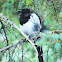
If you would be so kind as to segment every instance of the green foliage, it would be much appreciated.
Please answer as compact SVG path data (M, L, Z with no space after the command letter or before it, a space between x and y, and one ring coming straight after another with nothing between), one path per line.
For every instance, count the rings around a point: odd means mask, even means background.
M44 25L47 26L48 29L51 30L62 30L62 1L60 0L53 0L53 3L52 4L51 0L46 0L48 1L44 0L0 0L0 13L3 13L4 15L5 16L11 20L11 21L15 21L14 22L19 28L19 23L17 11L20 9L25 8L30 8L34 10L34 11L38 13L42 21L44 21ZM62 55L61 56L62 49L61 51L62 46L61 48L62 42L61 44L62 40L62 34L61 33L59 34L54 34L53 32L53 34L50 32L46 32L48 33L43 34L45 33L41 33L40 35L42 38L43 39L39 39L37 42L37 45L42 46L43 46L44 58L45 62L46 62L46 56L47 58L46 52L48 49L49 47L49 55L48 59L49 57L49 62L55 62L55 61L51 59L56 59L57 57L61 57ZM17 42L17 39L18 38L20 39L24 37L21 35L20 34L16 29L13 30L12 28L8 27L9 30L15 34L13 35L12 33L11 33L5 28L7 36L9 41L9 45L13 43L13 42ZM27 62L31 62L29 61L27 60L26 57L31 59L32 61L33 62L35 62L35 55L36 55L34 51L34 49L32 49L32 45L30 48L30 44L25 43L24 45L24 50L25 50L24 53L27 53L29 51L29 55L27 57L27 54L25 55L24 60ZM3 37L2 34L4 34L3 28L0 33L0 41L0 48L4 48L6 46L6 40L5 40L2 38L1 37ZM19 58L21 56L21 52L19 51L19 53L17 49L16 47L16 51L15 51L13 59L17 62L18 62L18 58L16 55L15 57L15 53L16 53L17 56L18 52L20 55L19 54ZM3 61L3 57L4 58L6 58L6 54L8 53L4 52L0 57L1 57L2 61L3 62L6 60L4 59ZM53 9L53 4L54 2L54 5L56 9L56 12L55 9ZM4 24L8 26L10 25L6 23L5 23ZM1 29L1 25L0 23L0 27ZM15 36L14 35L16 35L17 37L17 38ZM57 21L58 18L58 23ZM27 44L27 47L25 47L26 46ZM4 40L5 42L3 42Z
M54 57L55 58L59 58L62 57L62 33L59 34L53 33L49 31L45 33L41 33L40 35L41 39L37 40L36 44L39 46L42 46L47 49L45 51L49 49L47 48L52 49L53 53L52 55L54 58L51 58L53 59L49 58L52 60L54 59L55 61ZM48 48L45 47L46 45L47 47Z
M23 57L24 55L23 59L24 57L24 62L26 61L27 62L32 62L36 60L35 55L36 57L36 54L33 48L29 46L31 45L30 44L26 42L27 43L24 43L23 47L24 51L23 49ZM21 59L22 55L22 52L21 54L22 50L22 46L18 45L17 44L17 48L13 51L14 47L10 49L10 54L12 54L10 56L12 60L10 61L14 60L12 61L18 62L22 62L22 57ZM1 57L1 62L5 62L4 61L8 62L9 58L9 54L6 53L9 53L9 51L5 51L5 52L2 58ZM18 40L14 41L17 42L17 41ZM13 57L12 55L13 53ZM7 55L7 57L5 56ZM34 55L34 56L33 57L33 55Z
M32 1L34 0L26 0L26 5L28 5L32 4Z

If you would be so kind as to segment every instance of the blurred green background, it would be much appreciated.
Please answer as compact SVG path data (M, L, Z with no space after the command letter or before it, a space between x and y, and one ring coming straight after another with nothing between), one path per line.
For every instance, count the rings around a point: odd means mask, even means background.
M30 8L39 14L40 17L44 24L48 29L48 30L52 31L53 30L62 30L62 0L0 0L0 13L1 13L6 17L12 21L19 27L19 24L18 15L17 11L23 8ZM22 46L18 45L16 49L15 47L15 51L12 56L12 52L14 48L10 49L10 56L9 58L9 52L7 51L2 52L0 55L0 62L7 62L11 56L12 58L11 57L12 61L9 61L10 62L15 62L13 61L18 62L22 62L22 57L21 59L22 55L22 49L21 51ZM5 28L7 36L9 41L9 45L20 40L17 40L23 38L23 36L19 33L21 32L18 32L14 27L13 29L8 25L10 24L4 23L7 27L8 28ZM25 42L23 46L24 50L24 62L35 62L36 58L36 54L33 48L29 43ZM1 29L0 32L0 49L6 46L6 42L3 29ZM51 52L52 50L51 48L49 54L49 60L48 58L49 62L55 62L57 57L54 55L53 56L54 52L55 51ZM47 57L46 53L45 53L47 49L47 46L44 45L43 48L44 54L45 52L44 56L44 61L46 62L46 55ZM0 29L1 27L1 22L0 24ZM59 56L59 53L58 54Z

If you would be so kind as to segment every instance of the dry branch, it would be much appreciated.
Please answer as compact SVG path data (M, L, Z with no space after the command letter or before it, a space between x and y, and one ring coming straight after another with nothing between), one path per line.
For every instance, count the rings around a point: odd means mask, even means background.
M58 19L57 16L58 18L56 7L55 9L54 1L52 0L53 8L55 10L56 16L56 21L58 21Z
M3 30L6 38L6 44L7 42L6 46L8 46L8 40L7 35L5 29L5 27L2 21L0 20L2 27ZM9 62L10 60L10 53L9 49L7 49L9 52Z
M0 52L4 51L13 47L18 46L16 45L20 44L26 40L24 39L21 40L15 43L12 43L12 44L5 47L1 49L0 48Z
M58 33L61 33L62 31L62 30L54 30L50 32Z
M3 22L1 20L0 18L0 20L2 27L3 31L4 29L5 38L6 36L7 45L8 47L8 40L5 29Z

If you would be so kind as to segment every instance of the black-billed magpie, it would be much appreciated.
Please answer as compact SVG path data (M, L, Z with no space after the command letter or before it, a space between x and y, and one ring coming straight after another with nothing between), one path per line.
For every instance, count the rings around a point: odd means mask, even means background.
M41 28L42 28L41 24L41 20L38 14L31 9L27 8L22 8L24 9L18 10L19 15L20 13L19 18L20 26L20 30L24 32L26 35L30 35L33 36L33 32L35 32L39 31L39 33ZM43 62L43 57L40 55L44 52L42 52L42 47L39 47L36 45L38 53L39 62Z
M37 13L32 10L28 8L22 8L24 9L17 11L21 14L19 15L20 27L21 32L22 31L27 35L33 35L33 32L40 31L41 27L41 20Z

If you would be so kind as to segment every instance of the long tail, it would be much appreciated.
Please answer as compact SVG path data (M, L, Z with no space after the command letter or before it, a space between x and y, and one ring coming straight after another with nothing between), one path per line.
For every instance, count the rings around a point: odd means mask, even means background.
M38 53L38 56L39 62L44 62L43 59L43 54L42 47L35 45L37 49Z

